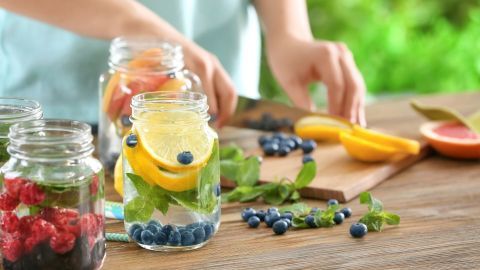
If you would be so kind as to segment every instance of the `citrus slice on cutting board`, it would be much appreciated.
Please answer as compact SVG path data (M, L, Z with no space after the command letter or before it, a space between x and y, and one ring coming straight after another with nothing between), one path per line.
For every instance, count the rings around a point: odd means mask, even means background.
M366 162L376 162L387 161L395 155L400 152L396 149L386 145L382 145L356 136L347 132L340 132L339 138L346 150L349 155L358 160Z
M391 147L397 150L397 151L414 155L418 154L420 151L420 143L417 141L403 138L382 133L369 129L363 128L357 125L353 125L353 135L357 137L365 140L370 142L386 146Z
M434 121L425 123L420 127L420 131L423 136L434 149L441 154L448 157L463 159L480 159L480 135L477 134L460 122L450 121Z
M340 132L349 132L351 129L351 125L348 121L344 121L330 116L310 115L300 119L296 122L294 127L295 133L303 139L311 139L319 141L325 141L323 140L334 141L339 141L339 136Z

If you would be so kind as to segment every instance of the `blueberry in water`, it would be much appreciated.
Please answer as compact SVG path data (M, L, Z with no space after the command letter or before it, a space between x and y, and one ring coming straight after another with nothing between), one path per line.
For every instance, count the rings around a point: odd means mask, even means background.
M256 212L256 215L260 220L261 221L263 222L265 219L266 214L264 210L260 210Z
M148 245L151 245L154 241L154 235L151 231L147 230L143 230L141 234L142 245L143 244Z
M345 218L349 218L352 214L352 212L351 208L344 208L339 211L342 213L343 213Z
M342 224L345 218L344 214L340 212L336 212L334 216L334 220L333 218L334 221L337 225Z
M192 153L189 151L183 151L177 155L177 161L182 164L187 165L191 163L192 163L194 158Z
M138 229L143 229L143 226L139 224L136 223L136 224L131 225L128 231L129 235L132 236L133 236L134 232Z
M278 151L279 156L283 156L281 157L287 156L290 152L291 151L289 147L287 146L281 146Z
M251 216L248 220L248 224L250 228L257 228L259 225L261 221L260 220L257 216Z
M154 243L157 245L165 245L167 242L168 238L166 234L164 232L160 231L156 233L154 237Z
M122 115L121 118L121 122L122 126L127 127L133 126L132 125L132 121L131 123L129 115Z
M272 156L276 154L279 149L279 145L277 143L273 143L273 142L271 143L266 143L263 147L264 154L268 156Z
M265 217L265 222L268 227L272 227L275 222L279 220L280 220L280 214L277 212L272 212L269 214Z
M305 163L313 161L313 162L315 161L311 155L304 155L302 161L303 164L305 164Z
M135 230L132 236L133 239L137 242L142 243L142 240L141 235L143 231L143 228L139 228Z
M350 228L350 232L351 236L357 238L361 238L367 234L368 230L367 226L365 224L361 223L353 223Z
M270 138L266 137L268 136L263 135L259 137L258 140L259 145L262 146L266 143L270 141Z
M218 198L221 194L221 188L220 184L217 184L215 188L215 194Z
M202 226L193 230L193 234L195 239L194 243L197 244L201 243L205 241L205 235L206 237L205 231Z
M273 212L278 212L278 208L274 207L271 207L267 209L267 214L269 214Z
M291 135L289 139L294 142L295 146L294 144L294 149L298 149L302 143L304 141L301 138L295 135L292 136Z
M256 211L252 208L248 207L250 208L246 208L242 211L241 216L244 221L248 221L248 220L250 217L255 215L256 213Z
M284 234L287 230L288 228L288 224L283 220L279 220L275 222L272 227L275 234L280 235Z
M181 235L179 231L171 231L168 237L168 244L173 246L177 246L181 244Z
M173 225L168 224L164 226L163 226L161 230L165 235L170 236L170 233L173 231L178 231L178 229Z
M200 227L204 225L202 222L194 222L196 223L189 224L185 227L189 230L192 230L196 228Z
M162 226L159 221L155 220L151 220L147 223L147 227L149 225L154 225L160 228L162 227Z
M331 199L329 200L328 200L327 204L328 206L333 205L338 205L339 204L337 200L335 199Z
M189 246L193 244L195 240L194 236L191 231L188 231L188 230L181 233L181 242L182 246Z
M130 134L126 139L126 145L131 148L135 147L137 145L138 141L137 136L134 134Z
M280 216L282 217L280 218L284 218L290 220L291 222L293 218L293 214L290 212L286 212Z
M158 226L154 224L149 224L151 225L146 225L148 226L144 229L149 231L153 234L156 234L159 230L160 232L160 227L158 227Z
M287 223L288 227L291 227L292 225L292 221L286 218L283 218L279 219Z
M176 227L178 228L178 233L179 231L181 235L183 232L188 230L188 229L182 226L178 226L180 227Z
M214 232L214 228L212 224L208 223L204 225L203 228L205 232L205 239L209 239L213 234Z
M305 217L305 222L308 226L312 228L316 228L317 226L315 222L315 219L313 215L309 215Z
M308 154L312 152L316 147L317 146L315 141L311 140L306 140L302 142L300 146L304 154Z

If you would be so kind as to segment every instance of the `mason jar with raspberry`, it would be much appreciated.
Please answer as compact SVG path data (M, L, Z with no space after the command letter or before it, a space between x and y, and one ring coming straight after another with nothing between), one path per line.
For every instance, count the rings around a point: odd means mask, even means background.
M105 255L104 218L104 173L101 163L91 156L94 150L90 126L81 122L65 120L33 120L12 125L8 136L10 143L7 149L11 157L0 170L1 189L0 196L0 248L2 255L4 269L99 269L102 265Z

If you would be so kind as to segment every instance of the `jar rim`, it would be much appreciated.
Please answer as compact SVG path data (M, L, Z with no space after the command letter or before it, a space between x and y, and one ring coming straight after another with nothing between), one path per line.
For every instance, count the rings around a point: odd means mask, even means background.
M36 119L40 119L43 115L42 110L40 103L34 100L27 99L23 98L9 97L0 97L0 123L15 123L19 121L32 120ZM11 110L11 113L2 113L2 109Z

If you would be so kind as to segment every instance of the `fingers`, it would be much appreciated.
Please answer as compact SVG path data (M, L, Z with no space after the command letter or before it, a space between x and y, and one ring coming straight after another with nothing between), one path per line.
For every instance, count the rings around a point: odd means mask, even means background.
M285 90L285 91L295 107L301 108L306 110L311 111L315 110L315 106L311 98L310 98L307 86L302 84L298 82L294 82L284 86Z
M217 127L222 127L235 111L237 102L237 97L235 89L233 83L228 75L221 65L219 61L215 59L215 64L216 66L213 80L217 103L218 113L218 117L216 123Z
M345 82L342 68L339 63L340 53L337 47L333 44L329 44L322 48L323 50L321 57L324 58L320 61L318 61L318 68L324 83L328 89L329 113L334 115L343 116L344 108Z

